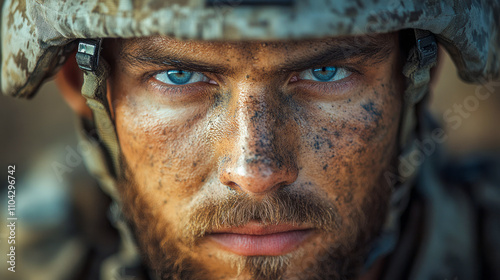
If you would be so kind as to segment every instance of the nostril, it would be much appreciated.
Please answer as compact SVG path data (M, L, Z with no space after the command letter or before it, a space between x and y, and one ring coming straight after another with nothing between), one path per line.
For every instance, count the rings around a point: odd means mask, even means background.
M297 172L293 172L294 168L271 168L268 166L250 166L246 165L244 166L226 166L226 170L221 170L220 182L232 190L257 195L272 192L278 189L294 183L297 178Z
M241 153L242 149L237 149L238 154L231 156L223 156L219 165L219 182L233 190L254 195L258 195L272 192L287 185L293 184L296 180L298 176L298 169L294 160L284 161L281 155L271 151L266 156L262 153ZM227 160L231 158L234 160Z
M234 182L228 182L224 184L226 185L226 186L232 190L241 190L241 188Z

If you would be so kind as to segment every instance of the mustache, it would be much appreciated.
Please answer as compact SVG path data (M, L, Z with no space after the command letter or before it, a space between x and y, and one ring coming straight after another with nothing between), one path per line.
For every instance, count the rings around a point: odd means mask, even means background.
M238 227L243 226L252 221L257 221L265 225L291 224L295 225L306 224L311 225L315 228L330 232L337 230L341 227L341 219L334 204L324 199L313 193L306 193L292 192L285 189L281 189L266 196L262 199L258 200L245 193L241 193L231 192L222 197L216 197L205 198L195 206L187 216L188 217L183 227L184 231L183 236L188 239L188 244L195 245L197 241L213 230L230 227Z

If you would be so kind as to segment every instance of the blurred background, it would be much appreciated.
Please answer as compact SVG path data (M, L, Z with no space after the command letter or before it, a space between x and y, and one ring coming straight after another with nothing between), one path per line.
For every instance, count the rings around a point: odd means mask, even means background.
M0 217L2 221L0 228L0 261L2 265L0 271L0 279L39 280L69 279L75 280L74 275L79 275L83 279L97 279L93 273L98 273L96 263L110 255L117 248L117 234L108 221L108 208L110 201L99 188L96 181L87 174L81 155L82 151L76 136L77 118L60 94L54 82L50 81L43 86L32 100L17 99L0 95L0 129L2 137L0 139L0 165L3 172L0 197ZM9 165L15 165L15 206L16 227L15 244L8 244L9 231L7 219L8 210L7 185L7 169ZM9 267L7 256L11 245L15 245L16 272L12 273L5 268Z
M437 82L434 86L433 93L431 97L430 109L436 119L442 126L445 130L449 138L445 143L448 152L454 156L463 156L475 153L488 154L498 154L500 150L500 110L500 81L494 81L486 83L482 85L471 84L467 84L461 81L458 76L454 65L451 59L446 52L442 51L440 53L442 60L437 78ZM462 107L462 113L459 112L459 107Z
M76 118L62 98L52 81L44 85L39 93L31 100L21 100L0 96L0 129L2 137L0 139L0 168L4 178L0 185L5 187L0 195L2 200L0 214L3 222L0 228L0 259L0 279L40 279L58 279L77 270L85 271L92 265L82 261L91 254L100 254L85 249L95 233L92 229L84 228L88 224L95 224L103 227L108 226L105 221L107 200L100 192L93 180L86 175L83 164L78 163L78 144L75 134ZM448 136L445 144L448 152L457 157L473 153L500 154L500 101L500 84L480 85L468 85L458 79L455 68L449 57L445 53L431 102L431 111L438 122L442 124ZM16 165L16 215L18 219L16 230L16 274L11 274L5 268L6 260L8 229L5 225L7 212L6 181L8 165ZM75 165L68 170L61 170L61 164L67 166L69 162ZM477 91L485 96L490 93L486 99L481 100L476 97ZM457 106L464 108L462 113L456 111ZM57 264L61 269L50 269ZM107 252L99 252L103 257ZM108 241L114 238L110 235Z

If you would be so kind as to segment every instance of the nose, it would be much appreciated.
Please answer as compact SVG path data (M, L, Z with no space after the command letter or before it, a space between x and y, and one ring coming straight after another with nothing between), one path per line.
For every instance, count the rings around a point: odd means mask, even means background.
M252 95L247 98L241 94L233 119L229 122L236 125L237 129L231 138L221 150L223 151L219 166L219 179L221 183L233 189L252 195L262 195L274 191L280 187L292 184L298 178L298 168L296 163L297 145L297 135L294 131L293 121L288 121L284 108L284 104L278 104L279 102L263 94L262 96Z
M274 191L283 186L291 184L297 179L298 174L297 169L280 166L274 163L272 159L268 159L256 157L250 157L240 156L235 162L229 161L222 169L220 176L221 183L232 188L245 192L252 195L262 195Z

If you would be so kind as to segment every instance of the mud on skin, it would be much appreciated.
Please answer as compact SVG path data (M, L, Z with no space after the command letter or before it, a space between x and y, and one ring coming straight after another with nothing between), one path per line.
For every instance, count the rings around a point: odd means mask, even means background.
M125 163L129 166L127 182L120 188L128 219L133 225L141 247L151 266L166 275L202 274L210 279L225 279L235 277L237 265L241 267L241 280L265 273L276 276L309 275L313 273L327 279L331 273L339 275L354 273L367 243L381 226L390 189L385 183L381 175L391 164L395 151L401 106L401 79L396 33L359 41L374 40L370 46L387 46L350 53L358 56L346 58L338 56L322 62L323 53L335 53L335 48L354 42L343 38L292 42L210 42L180 41L159 37L112 41L122 55L108 59L116 71L112 71L109 94L112 101L119 139ZM332 208L342 223L341 229L317 230L295 249L283 256L254 258L239 256L222 249L204 238L194 247L187 241L186 226L195 213L210 201L216 218L225 213L222 209L237 195L244 197L241 204L259 207L286 194L300 194L307 199L324 201L325 211ZM178 67L152 63L151 54L180 62L189 61L190 72L200 65L207 71L201 71L210 81L181 85L168 85L157 80L150 74ZM322 82L304 79L304 70L328 66L349 69L350 75L336 81ZM321 264L314 261L328 259L346 268L316 270ZM283 214L278 203L267 219L279 221L278 215ZM209 222L202 219L193 228ZM252 213L237 212L242 218ZM303 259L311 260L304 268ZM297 65L303 65L302 69L291 69ZM350 260L344 264L338 260Z

